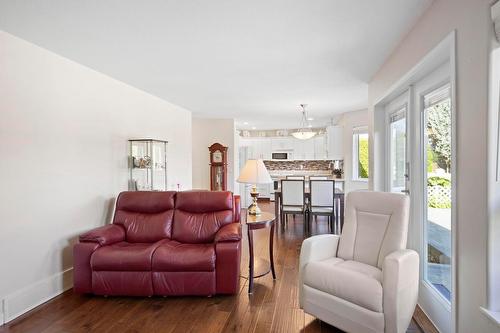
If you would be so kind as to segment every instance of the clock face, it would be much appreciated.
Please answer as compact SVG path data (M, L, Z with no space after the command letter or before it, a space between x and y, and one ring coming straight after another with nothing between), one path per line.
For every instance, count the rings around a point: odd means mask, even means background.
M213 153L212 158L212 162L217 163L222 163L223 159L222 154L222 152L218 150L217 150Z

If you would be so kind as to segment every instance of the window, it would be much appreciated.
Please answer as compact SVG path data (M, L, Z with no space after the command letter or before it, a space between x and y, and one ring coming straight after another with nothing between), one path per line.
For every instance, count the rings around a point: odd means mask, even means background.
M353 180L368 180L369 176L369 139L367 129L366 127L358 127L353 130Z

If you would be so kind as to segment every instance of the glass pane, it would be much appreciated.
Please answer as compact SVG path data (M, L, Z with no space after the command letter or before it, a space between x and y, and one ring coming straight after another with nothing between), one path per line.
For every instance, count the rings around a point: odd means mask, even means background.
M405 189L405 176L406 154L406 118L402 117L397 117L399 119L390 123L390 188L391 192L400 192Z
M368 172L369 168L369 154L368 133L359 133L358 136L358 177L361 179L368 178L369 174Z
M451 170L451 102L449 97L427 107L424 114L425 124L425 155L426 179L425 183L426 209L427 220L425 225L427 258L425 270L425 279L446 299L450 301L451 293Z

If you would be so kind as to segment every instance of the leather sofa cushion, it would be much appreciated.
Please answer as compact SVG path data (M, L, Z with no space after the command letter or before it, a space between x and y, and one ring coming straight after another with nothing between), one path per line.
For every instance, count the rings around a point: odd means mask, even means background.
M332 258L322 261L312 262L306 265L304 272L304 283L310 287L317 289L329 294L340 298L369 310L377 312L383 312L382 300L383 298L383 291L381 282L382 274L381 270L376 267L354 261L345 261L339 258Z
M233 209L233 197L232 192L226 191L186 191L184 192L178 192L176 198L176 209L179 209L183 211L195 213L203 213L220 211Z
M152 257L155 250L163 243L168 241L164 240L153 243L137 243L121 242L98 248L93 254L91 258L91 266L93 271L150 271L151 269Z
M162 192L144 192L139 191L135 192L122 192L119 196L117 201L115 214L114 223L123 225L126 231L126 240L129 242L146 243L155 242L167 238L171 238L175 202L174 201L176 192L172 191Z
M216 260L214 244L192 244L180 243L176 241L169 241L158 247L153 256L152 263L152 270L159 272L173 272L204 271L211 272L215 270L215 264Z
M216 233L221 227L234 221L233 202L233 196L231 192L188 191L186 192L179 192L176 197L176 210L174 216L172 239L176 240L183 243L213 243Z
M232 210L221 211L209 213L194 213L176 210L174 218L174 224L172 236L173 239L183 243L213 243L218 230L223 226L231 223L233 218Z
M116 209L124 210L132 212L137 212L153 214L163 212L169 210L174 209L176 191L124 191L117 197Z

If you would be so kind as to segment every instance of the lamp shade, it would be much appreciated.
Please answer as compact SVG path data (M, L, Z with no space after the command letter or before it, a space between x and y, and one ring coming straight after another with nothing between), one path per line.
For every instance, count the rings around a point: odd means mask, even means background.
M315 136L316 134L315 132L311 131L298 130L298 131L292 133L292 137L293 136L298 139L302 140L306 140L311 138Z
M258 159L248 159L244 167L240 172L240 176L238 177L237 182L241 183L258 184L263 184L272 183L272 180L262 160Z

